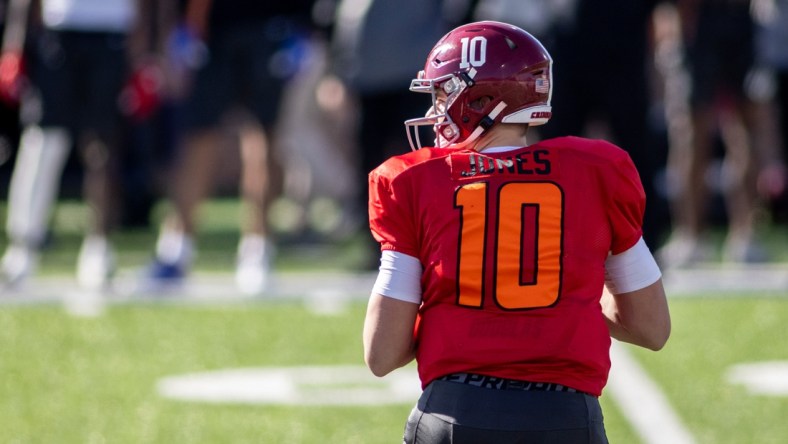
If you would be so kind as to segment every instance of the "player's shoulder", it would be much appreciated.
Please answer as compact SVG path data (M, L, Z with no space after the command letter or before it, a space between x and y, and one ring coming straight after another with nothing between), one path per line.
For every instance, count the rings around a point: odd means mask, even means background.
M454 149L425 147L418 150L412 151L389 158L379 166L373 170L371 174L384 177L393 178L403 173L428 164L433 161L439 161L448 157L453 152L457 151Z
M608 141L600 139L595 139L573 136L564 136L544 140L539 142L539 146L559 150L589 161L615 162L628 159L629 155L624 149Z

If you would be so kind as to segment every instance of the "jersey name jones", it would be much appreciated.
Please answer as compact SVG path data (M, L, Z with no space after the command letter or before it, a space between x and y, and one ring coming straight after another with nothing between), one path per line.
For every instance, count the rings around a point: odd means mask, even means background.
M481 154L470 154L469 156L467 168L459 173L464 177L473 177L481 175L502 174L533 175L549 175L552 170L551 162L548 150L536 150L521 153L512 157L500 158L496 158L485 156Z

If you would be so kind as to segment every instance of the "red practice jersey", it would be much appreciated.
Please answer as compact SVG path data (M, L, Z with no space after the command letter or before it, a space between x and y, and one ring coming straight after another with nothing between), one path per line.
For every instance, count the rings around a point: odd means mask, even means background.
M421 282L423 293L416 331L418 369L423 386L441 376L460 371L505 378L560 384L599 396L608 378L610 337L599 303L604 283L604 264L609 253L618 254L632 247L641 237L645 195L637 172L627 153L609 142L565 136L503 153L480 153L468 150L426 148L389 159L369 175L371 231L383 248L418 257L423 267Z

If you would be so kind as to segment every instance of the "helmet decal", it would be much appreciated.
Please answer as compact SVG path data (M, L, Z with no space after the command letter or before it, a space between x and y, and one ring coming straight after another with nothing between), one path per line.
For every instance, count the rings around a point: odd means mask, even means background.
M484 65L486 61L487 39L482 36L477 36L472 38L466 37L460 39L461 43L461 61L459 67L462 69L467 69L471 67L480 67Z
M536 79L534 88L537 93L549 93L550 87L550 81L546 77L542 77Z

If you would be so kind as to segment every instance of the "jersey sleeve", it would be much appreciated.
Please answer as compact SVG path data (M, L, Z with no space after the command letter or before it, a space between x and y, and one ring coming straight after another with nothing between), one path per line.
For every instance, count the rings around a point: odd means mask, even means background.
M613 228L613 237L611 245L611 254L618 254L627 250L637 243L642 236L643 217L646 203L644 190L638 173L629 155L622 151L613 164L613 168L609 172L609 188L612 192L609 215L610 221Z
M402 181L394 180L396 176L392 177L391 172L384 165L371 172L369 176L369 222L372 235L381 245L381 250L391 250L418 257L418 249L416 244L415 217L408 209L411 203L410 193L407 192L407 187L401 185Z

